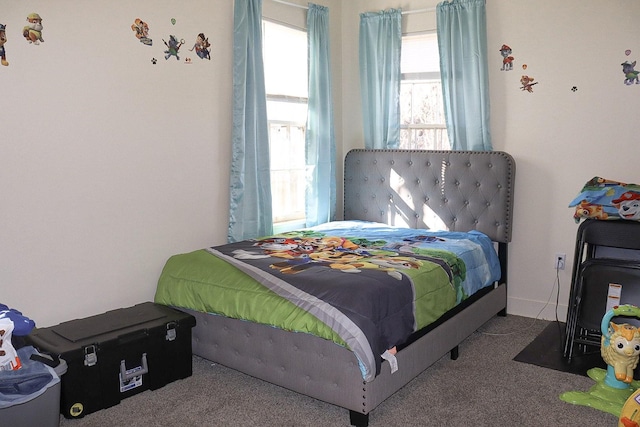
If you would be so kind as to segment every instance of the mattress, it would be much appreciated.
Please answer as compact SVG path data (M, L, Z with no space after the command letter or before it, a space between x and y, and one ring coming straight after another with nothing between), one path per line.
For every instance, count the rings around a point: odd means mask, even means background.
M348 348L356 355L364 380L369 382L379 372L381 355L388 349L401 344L414 332L428 325L469 296L500 279L500 265L491 240L481 232L473 231L467 233L403 228L362 221L340 221L260 239L228 244L173 256L167 261L159 280L155 298L157 303L270 325L288 331L312 334Z

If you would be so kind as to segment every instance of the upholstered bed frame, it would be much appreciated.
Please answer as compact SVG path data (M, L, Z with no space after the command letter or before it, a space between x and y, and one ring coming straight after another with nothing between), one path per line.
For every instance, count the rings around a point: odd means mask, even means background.
M398 371L392 374L388 362L383 362L381 372L373 381L364 382L356 359L352 352L329 341L306 334L288 332L269 326L191 311L198 321L193 331L193 352L197 355L286 388L349 409L351 424L361 426L368 425L369 413L383 401L447 353L457 359L458 344L496 314L505 315L507 300L507 245L511 239L515 162L511 156L503 152L391 150L353 150L346 155L344 169L344 219L366 220L419 228L444 228L456 231L479 230L488 235L497 244L502 270L501 281L464 302L427 329L415 334L410 344L397 353Z

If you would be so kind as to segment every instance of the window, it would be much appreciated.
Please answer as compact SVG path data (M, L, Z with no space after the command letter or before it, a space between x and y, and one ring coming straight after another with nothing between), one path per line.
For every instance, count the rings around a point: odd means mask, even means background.
M401 66L402 78L400 100L401 117L400 148L407 149L450 149L446 128L442 95L437 38L437 34L421 34L402 37Z
M268 21L263 21L263 53L265 73L265 84L267 99L267 115L269 132L272 202L274 231L278 232L305 225L305 131L308 99L307 68L307 32Z

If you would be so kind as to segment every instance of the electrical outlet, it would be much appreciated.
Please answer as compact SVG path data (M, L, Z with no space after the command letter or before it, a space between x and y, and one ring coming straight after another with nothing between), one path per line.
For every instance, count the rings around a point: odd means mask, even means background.
M561 253L556 253L554 260L554 269L559 270L563 270L565 269L566 255L567 254Z

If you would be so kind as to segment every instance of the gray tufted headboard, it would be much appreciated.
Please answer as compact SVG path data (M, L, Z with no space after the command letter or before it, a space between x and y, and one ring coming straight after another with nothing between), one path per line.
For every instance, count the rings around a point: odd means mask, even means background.
M344 219L366 220L410 227L457 231L467 231L475 229L486 234L495 242L506 243L511 242L515 162L509 154L497 151L436 151L414 150L375 150L355 149L346 154L344 169Z

